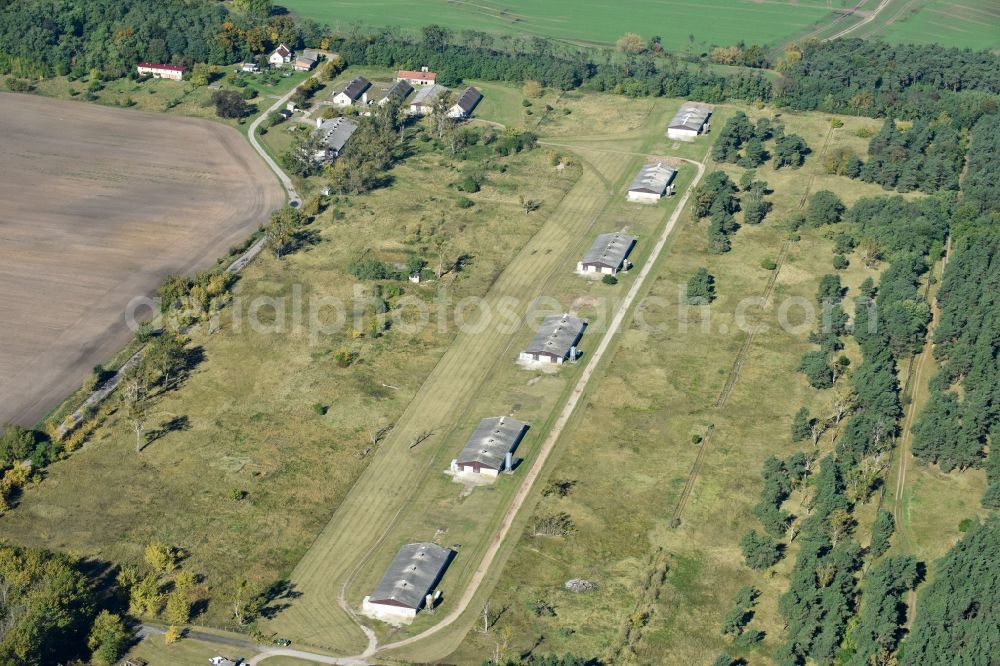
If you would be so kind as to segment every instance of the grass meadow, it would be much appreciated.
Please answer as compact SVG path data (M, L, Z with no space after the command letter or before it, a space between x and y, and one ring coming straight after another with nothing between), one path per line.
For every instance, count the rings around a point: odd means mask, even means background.
M750 0L720 0L709 7L689 0L670 0L654 3L643 3L632 0L617 3L552 0L542 3L525 0L491 0L487 2L448 2L444 0L416 3L399 0L382 0L375 12L372 3L355 0L344 2L325 0L284 0L282 4L294 13L345 31L354 24L377 26L389 25L417 29L432 22L457 30L472 29L497 33L544 36L579 45L609 47L625 32L638 32L647 38L659 34L667 50L682 51L688 47L689 36L693 36L695 48L734 44L738 42L770 44L789 39L815 25L833 18L831 8L848 7L846 0L789 0L761 3Z

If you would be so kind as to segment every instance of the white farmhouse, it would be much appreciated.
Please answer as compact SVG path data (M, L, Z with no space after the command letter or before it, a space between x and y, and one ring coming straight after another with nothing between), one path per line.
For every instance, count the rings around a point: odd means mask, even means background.
M292 51L288 46L282 43L269 55L268 62L273 66L281 66L289 63L292 59Z
M360 76L351 80L334 94L332 99L333 105L342 108L351 106L356 102L362 99L366 91L370 88L371 82L365 78Z
M483 97L482 93L474 87L470 86L462 93L454 104L449 109L447 114L449 118L462 119L468 118L477 105L479 104Z
M429 542L403 544L373 592L362 600L362 611L367 616L389 622L412 620L423 607L433 606L439 595L433 592L454 556L454 551Z
M451 468L453 472L472 474L495 478L504 470L510 471L513 467L512 455L528 429L528 424L509 417L502 416L496 417L484 418L469 439L457 458L452 461Z

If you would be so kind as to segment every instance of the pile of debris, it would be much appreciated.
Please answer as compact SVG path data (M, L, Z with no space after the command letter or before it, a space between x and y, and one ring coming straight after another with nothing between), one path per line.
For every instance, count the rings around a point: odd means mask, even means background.
M585 592L593 590L596 586L593 582L583 579L569 579L564 585L566 589L572 592L577 593Z

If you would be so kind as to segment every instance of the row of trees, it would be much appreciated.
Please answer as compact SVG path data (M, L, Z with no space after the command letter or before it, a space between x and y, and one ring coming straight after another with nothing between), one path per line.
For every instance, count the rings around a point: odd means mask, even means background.
M712 158L717 161L734 163L749 168L754 168L768 161L772 156L765 142L773 140L774 169L778 169L784 166L800 167L811 150L803 138L795 134L785 135L784 123L764 117L758 120L756 124L751 123L745 113L739 111L727 121L713 145Z

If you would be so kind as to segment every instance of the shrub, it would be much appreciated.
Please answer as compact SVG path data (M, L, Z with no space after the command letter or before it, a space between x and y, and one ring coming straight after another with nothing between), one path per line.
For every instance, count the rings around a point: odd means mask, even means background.
M849 262L845 255L841 254L836 254L833 258L833 262L832 262L834 269L839 270L845 269L849 266Z
M618 279L613 275L604 275L602 279L602 283L606 285L614 285L618 283Z
M761 267L766 270L770 271L777 268L777 263L773 259L767 258L761 262Z
M473 207L475 204L475 202L467 197L462 196L457 199L456 203L457 207L463 209L467 209Z
M322 416L326 415L328 411L328 407L322 403L317 402L313 404L312 408L314 412L318 415Z
M347 349L342 347L334 355L334 359L338 367L345 368L350 366L356 358L356 353Z

